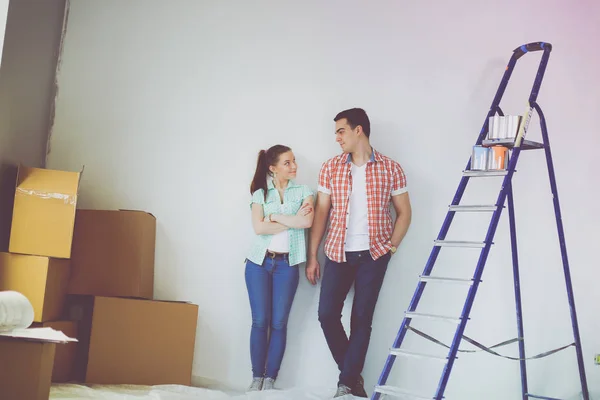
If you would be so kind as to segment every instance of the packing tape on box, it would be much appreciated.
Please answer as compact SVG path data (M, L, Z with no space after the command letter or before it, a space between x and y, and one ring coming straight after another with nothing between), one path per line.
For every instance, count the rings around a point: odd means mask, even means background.
M52 193L33 190L20 188L17 188L16 191L21 194L33 196L44 199L54 199L63 200L65 204L74 205L76 204L77 196L75 195L71 195L60 193Z

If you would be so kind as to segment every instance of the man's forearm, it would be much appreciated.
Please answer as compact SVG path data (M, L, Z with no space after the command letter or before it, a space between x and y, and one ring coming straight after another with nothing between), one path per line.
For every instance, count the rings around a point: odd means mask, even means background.
M312 226L310 230L309 239L309 245L308 258L316 258L319 246L323 237L325 231L328 213L326 211L318 209L315 210L315 214Z
M406 215L399 215L396 219L393 230L391 238L391 242L394 247L398 247L404 238L407 232L410 225L411 220L410 216Z

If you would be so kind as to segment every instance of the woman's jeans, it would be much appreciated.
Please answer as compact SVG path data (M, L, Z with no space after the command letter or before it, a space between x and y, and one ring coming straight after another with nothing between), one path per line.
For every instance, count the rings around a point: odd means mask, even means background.
M278 374L285 350L288 318L299 281L299 268L289 265L288 255L278 255L274 258L267 254L261 266L246 260L245 276L252 314L252 325L250 339L250 348L253 377L265 377L276 378Z

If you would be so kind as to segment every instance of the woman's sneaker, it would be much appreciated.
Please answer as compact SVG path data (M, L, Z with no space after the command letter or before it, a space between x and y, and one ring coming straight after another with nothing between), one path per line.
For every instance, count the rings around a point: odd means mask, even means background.
M274 386L275 380L274 378L266 377L263 384L262 390L274 390Z
M247 390L249 392L254 391L258 391L262 390L264 381L264 378L260 377L255 377L250 385Z

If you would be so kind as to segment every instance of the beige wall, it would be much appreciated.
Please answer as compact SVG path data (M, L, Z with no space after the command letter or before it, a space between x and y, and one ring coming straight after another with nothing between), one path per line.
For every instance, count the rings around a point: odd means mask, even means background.
M55 69L63 23L65 0L49 0L45 1L31 0L12 0L9 5L0 75L0 157L3 162L22 163L34 166L42 166L44 161L51 101L54 95L54 83Z
M54 83L56 64L62 32L65 0L13 0L9 2L0 70L0 251L6 247L10 222L12 198L15 172L15 165L21 163L35 167L44 166L50 113L55 93ZM2 26L2 16L0 12L0 29Z

